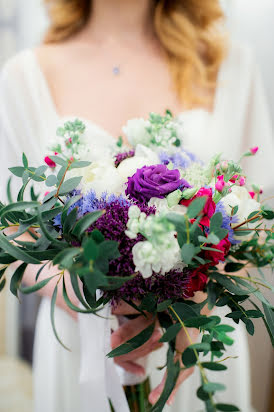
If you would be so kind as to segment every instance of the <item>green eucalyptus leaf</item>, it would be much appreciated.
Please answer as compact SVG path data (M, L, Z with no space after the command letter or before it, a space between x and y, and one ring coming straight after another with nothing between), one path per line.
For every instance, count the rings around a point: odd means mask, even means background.
M160 342L168 342L174 339L176 339L175 338L181 329L181 327L180 323L176 323L168 328L159 341Z
M60 268L64 269L64 268L68 269L73 264L75 257L79 255L81 252L81 248L74 248L70 247L61 251L59 254L57 254L53 260L53 264L55 265L59 265Z
M187 348L186 348L182 355L182 359L183 363L186 368L189 368L195 365L197 362L198 361L194 350L189 347Z
M245 265L241 263L235 262L230 262L225 265L225 271L228 272L236 272L240 270L245 267Z
M30 208L36 208L40 206L40 203L31 201L29 202L25 201L21 201L19 202L13 203L8 205L1 209L0 213L0 217L2 217L8 213L10 212L23 211Z
M25 170L25 168L21 166L22 167L13 167L9 168L9 171L14 175L18 177L22 177Z
M148 341L151 337L154 331L155 327L155 323L154 322L151 324L136 336L125 343L119 346L106 355L111 358L121 356L130 352L138 348Z
M24 273L28 264L24 263L17 268L12 276L10 283L10 290L12 294L18 298L18 290L22 280Z
M53 155L50 155L49 158L57 164L61 165L62 166L67 167L68 163L68 162L61 158L61 157Z
M50 175L47 178L45 184L46 182L46 186L51 187L56 185L57 183L57 179L56 175L52 175L54 174Z
M70 167L70 169L80 168L84 168L92 164L90 163L92 162L86 161L76 161L72 163Z
M240 409L239 408L235 406L230 404L225 404L219 403L215 405L217 410L219 411L228 412L238 412L238 411L240 412Z
M50 277L45 279L40 282L36 283L32 286L28 287L21 287L20 285L19 290L24 294L30 294L36 292L46 286L52 279L57 278L55 277L59 275L54 275Z
M181 249L181 255L182 259L186 264L190 264L193 258L196 253L196 250L194 245L190 243L185 243Z
M207 369L215 371L220 371L227 370L227 367L221 363L213 362L203 362L201 363L204 368Z
M207 200L207 198L203 196L204 197L198 197L192 201L187 210L187 215L189 219L195 218L200 214L204 207Z
M78 177L73 177L69 179L62 183L61 187L60 188L59 193L60 195L64 195L72 191L80 184L82 177L80 177L76 176Z
M76 224L73 230L72 234L77 237L79 238L93 223L95 223L98 218L103 215L104 212L102 211L94 211L96 212L89 213L83 216Z
M56 302L58 290L58 285L56 285L51 299L51 309L50 316L52 328L55 336L57 340L62 346L65 349L69 351L71 350L66 346L64 344L58 336L55 324L55 319L54 315L55 311Z
M174 363L174 358L173 351L169 348L167 356L167 378L165 382L165 385L160 397L155 405L153 405L150 412L162 412L162 411L172 392L176 384L180 371L180 367L179 362Z
M32 257L26 252L21 248L16 246L9 242L9 240L2 234L4 233L0 233L0 246L4 251L18 260L21 260L26 263L33 264L40 264L41 262L33 257Z
M204 391L209 393L213 393L217 391L224 391L226 389L225 385L219 383L209 382L205 384L203 384L203 389Z

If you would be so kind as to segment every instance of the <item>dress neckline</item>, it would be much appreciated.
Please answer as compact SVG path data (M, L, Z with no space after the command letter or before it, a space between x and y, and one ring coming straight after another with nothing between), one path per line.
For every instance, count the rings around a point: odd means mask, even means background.
M82 116L77 114L73 115L63 115L59 114L48 81L35 53L35 49L28 49L29 55L32 61L35 70L37 74L47 100L55 117L59 121L65 119L79 118L90 127L107 136L117 142L117 138L103 126L96 122L91 119L88 119ZM218 75L217 79L217 83L212 111L208 111L207 109L202 107L185 110L178 113L175 117L181 118L183 119L194 115L198 115L212 119L216 116L216 113L219 106L219 102L221 97L221 79L223 67L221 65Z

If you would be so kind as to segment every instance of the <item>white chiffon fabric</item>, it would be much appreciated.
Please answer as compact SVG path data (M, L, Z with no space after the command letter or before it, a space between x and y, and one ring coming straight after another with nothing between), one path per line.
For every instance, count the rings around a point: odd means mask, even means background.
M247 159L246 172L253 182L262 182L267 190L271 187L273 172L273 147L271 127L260 77L249 49L235 45L231 45L229 54L220 71L214 109L211 114L201 109L180 113L185 125L185 148L199 155L201 159L207 161L213 153L224 152L225 156L237 160L243 152L254 146L261 146L256 157ZM33 165L40 165L45 154L48 142L54 135L58 124L63 121L58 115L45 78L31 49L22 52L7 63L2 71L0 89L0 159L1 199L5 198L5 187L8 167L21 164L21 153L25 152ZM50 304L48 299L44 298L41 304L36 327L34 355L34 384L35 412L85 412L83 403L87 404L80 391L79 378L81 357L79 324L73 320L61 309L56 309L56 325L61 338L70 348L70 352L64 350L54 337L50 322ZM218 373L218 379L227 386L227 391L219 393L218 400L223 403L233 403L240 407L242 412L252 412L250 400L250 375L248 347L246 333L242 325L237 326L233 323L235 330L233 334L236 342L227 354L239 358L227 360L228 371ZM165 408L165 412L197 412L203 410L203 405L196 397L195 391L200 384L200 374L196 371L182 386L173 405ZM83 119L94 137L94 146L103 148L114 142L114 138L93 122ZM165 353L161 350L152 354L150 361L154 366L163 366ZM107 408L95 408L92 394L101 388L92 387L90 391L90 412L107 412ZM153 387L161 381L162 373L155 369L150 378ZM87 364L94 376L99 373L96 359ZM215 313L223 317L227 313L226 308L216 309ZM96 340L98 331L95 327L91 334ZM103 344L99 351L104 351ZM233 322L227 318L226 323Z

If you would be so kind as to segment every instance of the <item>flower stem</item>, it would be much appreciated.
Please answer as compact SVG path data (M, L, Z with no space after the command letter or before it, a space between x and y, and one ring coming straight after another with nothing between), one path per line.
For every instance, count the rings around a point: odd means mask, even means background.
M169 306L169 309L173 312L175 316L178 320L187 337L190 344L191 345L193 345L193 342L191 337L184 323L180 317L177 313L172 306ZM197 364L200 370L201 375L203 383L207 384L209 382L208 381L205 370L202 365L199 358L199 355L196 349L193 349L193 351L197 360ZM210 401L214 409L215 411L216 409L215 404L213 398L212 393L208 393Z
M234 227L233 226L233 230L235 230L241 227L247 223L248 223L258 218L259 217L261 217L262 220L262 217L260 212L258 213L252 217L248 219L247 219L243 222Z

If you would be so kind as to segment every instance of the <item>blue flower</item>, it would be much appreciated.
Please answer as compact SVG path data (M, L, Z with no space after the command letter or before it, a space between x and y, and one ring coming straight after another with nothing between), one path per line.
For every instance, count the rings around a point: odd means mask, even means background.
M237 217L235 216L229 216L226 211L224 204L221 201L217 203L215 213L221 212L220 213L222 214L223 218L222 228L227 229L228 231L228 238L231 243L232 244L236 244L240 243L239 241L234 238L234 232L231 226L231 223L237 223Z

